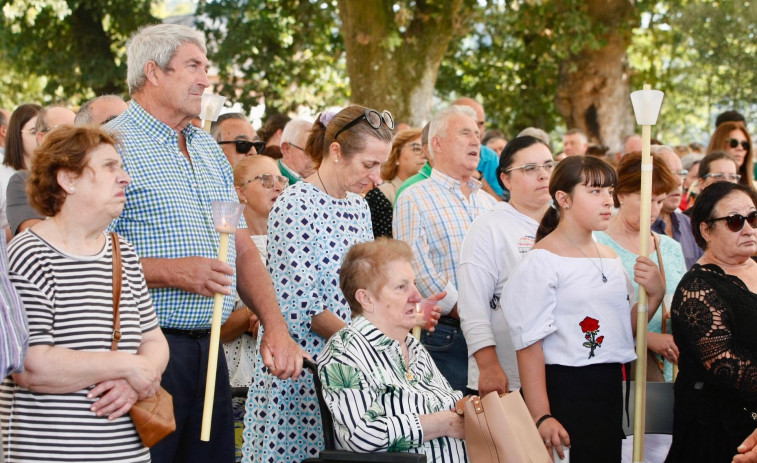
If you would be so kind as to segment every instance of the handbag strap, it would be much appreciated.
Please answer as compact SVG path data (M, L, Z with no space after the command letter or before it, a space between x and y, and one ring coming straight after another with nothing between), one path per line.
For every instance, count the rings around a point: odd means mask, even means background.
M111 342L111 351L116 351L118 343L121 339L120 322L120 314L119 310L122 281L122 267L119 238L116 232L110 232L112 252L112 270L113 274L112 278L113 296L113 330Z
M663 260L661 255L660 248L660 240L659 236L654 233L652 233L655 243L656 252L659 266L664 287L667 288L666 284L666 280ZM666 332L667 310L664 297L663 296L662 305L662 327L661 331L664 335Z

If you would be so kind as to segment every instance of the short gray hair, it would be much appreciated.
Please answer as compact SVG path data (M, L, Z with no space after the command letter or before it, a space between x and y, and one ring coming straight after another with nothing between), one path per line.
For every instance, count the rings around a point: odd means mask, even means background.
M650 154L655 155L662 155L663 152L669 151L675 154L675 150L671 147L666 145L651 145L650 148Z
M240 113L227 113L219 116L217 120L212 122L210 132L211 136L217 141L221 141L221 125L223 121L232 119L236 119L245 121L249 122L248 118L244 114Z
M197 45L203 53L207 53L205 38L199 31L186 26L175 24L157 24L140 28L129 40L127 44L127 82L130 94L140 90L144 86L146 79L144 68L149 61L153 61L161 69L165 70L178 48L187 42Z
M281 142L296 143L298 134L305 132L305 133L309 133L313 125L313 122L301 118L297 118L289 121L283 129L281 137Z
M437 112L431 121L429 127L428 139L429 141L428 148L432 156L436 157L436 153L434 153L431 141L435 136L445 136L448 128L448 122L450 118L456 115L465 115L471 117L477 123L477 116L474 110L470 106L455 105L451 105Z
M92 99L82 104L77 113L74 120L74 125L78 126L83 125L92 124L92 108L93 104L97 101L108 99L116 99L121 101L125 101L122 97L114 94L107 94Z

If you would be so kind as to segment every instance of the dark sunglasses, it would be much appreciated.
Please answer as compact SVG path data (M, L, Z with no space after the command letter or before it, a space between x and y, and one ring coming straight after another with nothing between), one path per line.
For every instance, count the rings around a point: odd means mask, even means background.
M732 138L728 140L730 148L737 148L740 144L742 148L746 151L749 151L750 147L750 145L748 141L744 140L740 140Z
M219 145L228 144L235 144L236 152L240 154L248 154L253 146L258 154L262 153L265 148L265 142L263 141L233 140L235 141L222 141L218 142Z
M736 214L729 216L711 219L709 222L713 223L714 222L722 220L726 221L727 228L733 232L738 232L742 230L745 221L749 223L752 228L757 228L757 211L751 211L746 217L739 214Z
M373 129L379 129L382 121L390 130L394 130L394 122L391 113L385 109L382 113L372 109L366 109L362 115L356 118L338 130L334 137L336 139L343 132L354 126L363 120L367 120Z

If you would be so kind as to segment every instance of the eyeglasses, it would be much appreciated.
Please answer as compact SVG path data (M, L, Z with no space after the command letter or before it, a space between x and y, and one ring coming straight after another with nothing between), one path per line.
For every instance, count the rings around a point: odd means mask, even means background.
M757 211L751 211L746 217L739 214L736 214L729 216L712 219L708 221L711 223L722 220L726 221L727 228L733 232L739 232L743 228L745 220L753 228L757 228Z
M340 134L357 124L363 120L368 121L372 128L378 130L380 127L382 121L390 130L394 130L394 122L391 113L385 109L382 113L372 109L366 109L362 115L356 118L338 130L334 137L336 140Z
M735 183L739 181L742 175L736 174L714 173L710 173L703 176L702 178L711 178L717 181L727 180Z
M25 133L27 133L31 135L36 135L37 132L35 128L30 128L32 129L21 129L20 132Z
M530 163L519 166L506 169L505 172L508 173L514 170L521 169L523 170L524 174L532 176L536 175L539 169L542 168L546 173L551 173L557 163L554 161L548 161L541 165Z
M410 147L413 153L417 156L421 156L423 152L422 145L419 143L409 143L411 144L407 144L402 148L406 147Z
M731 138L728 140L730 148L736 148L740 145L745 151L749 151L750 147L750 145L748 141Z
M265 148L265 142L263 141L233 140L235 141L219 141L218 143L219 145L228 144L235 144L236 152L240 154L248 154L253 146L258 154L262 153Z
M678 176L683 178L686 177L689 173L689 171L685 169L682 170L673 172Z
M301 147L290 142L289 145L304 152L305 151L304 148Z
M275 187L275 182L277 182L282 188L286 188L289 183L289 179L284 176L275 176L271 174L261 174L249 180L240 186L243 187L252 182L258 180L260 180L263 187L271 189Z

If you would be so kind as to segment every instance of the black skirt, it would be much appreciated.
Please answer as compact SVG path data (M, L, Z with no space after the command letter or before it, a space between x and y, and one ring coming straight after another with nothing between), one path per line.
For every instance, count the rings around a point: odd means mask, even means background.
M570 367L559 365L546 365L546 385L551 413L562 425L570 436L570 457L571 463L621 462L621 447L624 436L622 425L623 408L622 385L622 364L616 364L601 364L579 367Z

